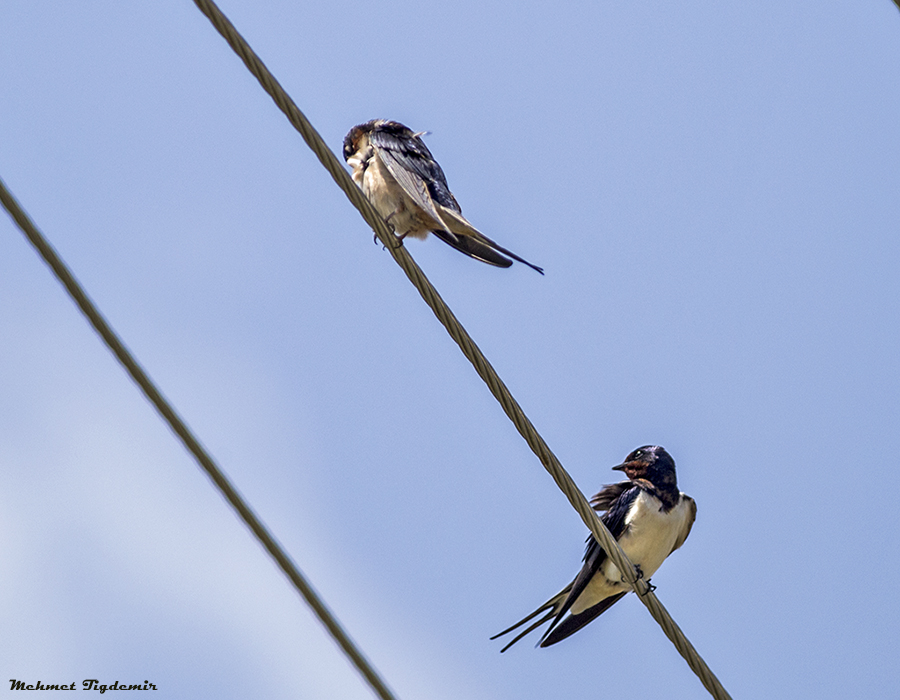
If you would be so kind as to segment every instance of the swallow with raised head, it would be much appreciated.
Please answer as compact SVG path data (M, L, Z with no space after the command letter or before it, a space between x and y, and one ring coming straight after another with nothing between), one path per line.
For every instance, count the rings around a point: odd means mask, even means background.
M688 537L696 516L696 502L678 490L674 460L662 446L645 446L632 451L623 463L612 468L626 473L628 480L605 487L589 501L596 511L606 511L601 519L643 577L649 578L659 567L667 556L680 547ZM505 651L528 633L552 619L551 623L539 642L539 646L546 647L561 641L580 629L609 608L632 589L595 539L589 535L582 569L571 583L528 616L492 638L496 639L518 628L542 613L546 613L514 638L501 651Z
M353 127L344 139L343 152L345 160L353 168L352 178L363 191L376 210L392 227L401 240L407 236L423 239L431 233L458 250L478 260L500 267L511 267L513 258L543 274L543 270L501 246L477 230L462 216L460 206L448 187L444 173L420 137L426 132L416 133L398 122L377 119Z

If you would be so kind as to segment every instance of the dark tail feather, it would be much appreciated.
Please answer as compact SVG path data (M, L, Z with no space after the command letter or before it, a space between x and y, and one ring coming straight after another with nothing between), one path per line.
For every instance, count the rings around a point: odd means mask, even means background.
M501 653L505 651L523 637L533 630L546 622L555 616L560 602L565 599L570 587L567 587L530 614L517 622L508 628L490 638L492 641L499 638L518 628L543 612L549 610L549 612L522 632L520 633L505 646L501 649Z
M553 617L554 617L555 612L552 610L517 635L500 650L500 654L504 652L512 646L518 641L527 635L532 631L542 625ZM522 623L517 623L512 629L513 629ZM501 635L498 635L490 639L495 639ZM530 619L531 617L525 619Z
M531 263L512 252L506 249L487 237L481 234L485 242L498 251L509 256L515 260L524 264L530 267L544 276L544 269Z
M511 267L512 263L509 259L500 254L500 252L534 269L543 275L543 269L532 264L506 249L498 245L486 237L482 241L470 235L458 235L445 230L436 229L431 232L446 243L469 256L486 263L505 268Z
M548 601L545 605L539 608L527 616L506 629L489 638L490 640L494 640L503 636L516 629L533 618L540 613L552 607L552 603Z
M557 625L555 620L548 629L540 643L540 647L547 647L564 639L579 630L605 611L625 595L627 591L609 597L578 614L571 614Z
M512 261L501 255L489 246L478 241L470 236L460 236L441 230L434 230L433 234L446 243L467 255L483 262L500 267L507 268L512 265Z

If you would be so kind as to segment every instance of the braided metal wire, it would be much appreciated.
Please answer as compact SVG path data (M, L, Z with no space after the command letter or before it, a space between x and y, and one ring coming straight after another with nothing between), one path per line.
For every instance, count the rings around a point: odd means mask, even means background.
M382 700L398 700L343 628L340 623L297 566L240 494L188 426L178 414L124 344L48 241L37 228L0 179L0 201L101 337L138 386L210 478L226 499L273 558L369 685Z
M638 577L637 571L533 425L488 361L418 266L381 218L315 129L231 23L211 0L193 0L238 55L298 131L320 161L388 250L480 376L512 422L597 540L647 607L651 614L713 697L719 700L730 700L730 696L655 595L646 581Z

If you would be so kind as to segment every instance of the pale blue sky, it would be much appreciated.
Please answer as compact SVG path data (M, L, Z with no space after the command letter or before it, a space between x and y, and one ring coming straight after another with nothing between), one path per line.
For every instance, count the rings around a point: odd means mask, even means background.
M677 460L680 487L699 502L691 539L653 577L660 598L734 697L883 698L894 691L900 612L892 587L900 572L897 526L900 318L900 14L890 2L649 3L303 3L274 1L220 5L337 153L348 128L374 117L392 118L423 131L467 217L486 234L547 270L544 278L520 264L503 271L468 259L435 239L407 246L586 494L621 477L608 469L639 444L663 444ZM580 633L549 650L524 642L503 655L489 637L532 610L571 579L580 566L585 528L410 284L265 93L191 2L6 2L0 20L0 174L125 339L402 699L533 699L571 696L701 698L706 692L636 598L629 596ZM90 678L157 683L162 698L372 698L302 602L124 375L5 214L0 219L0 555L0 677L65 683Z

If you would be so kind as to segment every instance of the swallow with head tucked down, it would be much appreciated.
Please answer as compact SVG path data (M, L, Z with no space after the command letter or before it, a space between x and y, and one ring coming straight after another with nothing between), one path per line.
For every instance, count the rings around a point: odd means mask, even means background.
M376 119L352 128L344 139L343 152L346 161L353 169L352 178L363 191L376 210L393 228L401 240L407 236L424 239L430 233L469 256L495 266L510 267L512 258L543 274L543 269L532 264L493 241L477 230L462 216L460 207L448 186L444 173L420 137L424 132L416 133L398 122Z
M601 519L643 577L649 578L659 567L667 556L680 547L688 537L696 516L696 502L677 489L675 462L663 447L645 445L629 454L624 463L612 468L625 472L629 480L606 486L590 500L596 511L606 511ZM540 647L547 647L564 639L580 629L605 611L632 589L595 539L589 535L582 569L573 582L524 619L491 638L496 639L518 628L542 613L547 612L501 649L501 653L537 627L552 619L551 623L539 642Z

